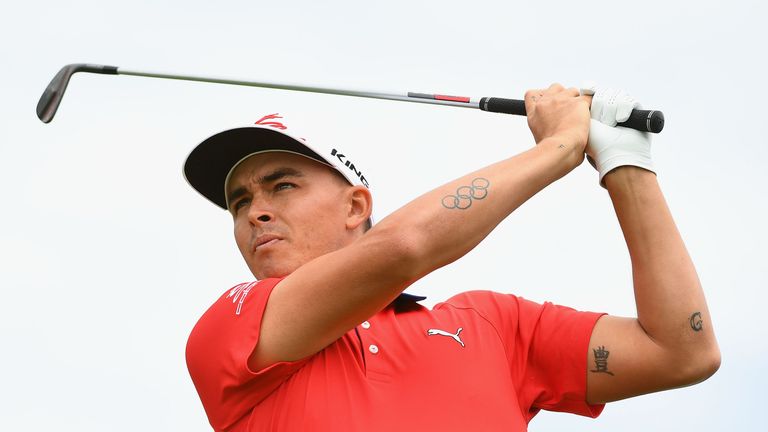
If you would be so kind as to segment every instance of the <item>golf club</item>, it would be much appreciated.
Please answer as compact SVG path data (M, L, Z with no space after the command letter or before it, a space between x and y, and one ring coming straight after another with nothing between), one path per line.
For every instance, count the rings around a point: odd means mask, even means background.
M62 68L54 77L43 93L37 105L37 115L42 122L49 123L53 118L60 104L72 74L79 72L85 72L116 75L127 75L178 80L205 82L309 92L422 103L480 109L484 111L520 115L526 115L524 100L489 97L478 98L409 92L404 94L396 94L368 91L330 88L291 84L186 75L131 70L118 67L92 64L70 64ZM647 132L660 133L664 126L664 117L662 111L637 109L632 111L628 120L617 125Z

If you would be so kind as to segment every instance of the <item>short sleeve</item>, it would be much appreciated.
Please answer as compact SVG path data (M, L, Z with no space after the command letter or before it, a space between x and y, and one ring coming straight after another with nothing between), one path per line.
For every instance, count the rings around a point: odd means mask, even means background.
M520 299L520 327L519 335L523 343L519 344L520 357L527 357L524 379L526 385L521 395L524 400L530 400L532 408L573 413L591 417L598 417L605 405L591 405L586 402L587 362L589 343L594 326L602 314L590 312L580 312L570 308L549 303L540 304Z
M186 357L188 370L202 402L209 420L215 430L225 430L240 420L306 362L306 360L276 363L260 371L251 371L248 366L248 359L258 342L262 317L271 291L281 279L266 279L262 281L240 284L227 291L207 310L194 327L187 342Z
M539 304L513 295L481 291L462 294L448 301L453 304L460 303L475 310L494 326L506 350L512 378L517 391L520 408L529 421L540 409L572 413L592 417L598 417L605 405L591 405L586 402L587 366L588 346L594 326L603 313L583 312L550 303Z

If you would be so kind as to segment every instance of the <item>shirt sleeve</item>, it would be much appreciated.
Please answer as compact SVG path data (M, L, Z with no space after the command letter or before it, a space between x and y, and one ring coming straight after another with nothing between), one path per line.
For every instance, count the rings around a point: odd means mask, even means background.
M482 291L469 293L461 301L472 307L494 327L505 347L511 374L517 392L521 409L529 421L540 409L572 413L596 418L602 411L604 404L591 405L586 402L586 394L588 345L594 326L603 313L583 312L547 302L540 304L512 295Z
M267 279L260 281L237 285L223 294L203 315L193 329L187 343L186 354L187 367L210 422L215 430L226 430L241 419L305 363L306 359L293 362L278 362L259 371L252 371L248 366L248 359L258 342L262 317L271 291L281 279Z

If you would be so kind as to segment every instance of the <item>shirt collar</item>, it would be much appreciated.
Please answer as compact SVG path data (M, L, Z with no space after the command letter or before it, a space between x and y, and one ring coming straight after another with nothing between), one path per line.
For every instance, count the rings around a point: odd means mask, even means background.
M405 293L401 293L398 298L397 300L403 300L416 302L421 301L426 299L428 297L422 296L421 296Z

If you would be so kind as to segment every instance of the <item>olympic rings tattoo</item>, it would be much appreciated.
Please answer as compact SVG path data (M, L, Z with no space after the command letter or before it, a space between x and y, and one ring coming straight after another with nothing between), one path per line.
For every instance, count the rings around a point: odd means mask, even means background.
M482 178L476 178L471 181L471 186L460 186L456 191L456 195L446 195L441 202L444 207L448 209L458 209L463 210L471 207L473 199L476 200L481 200L487 197L488 193L488 188L490 184L489 180Z

